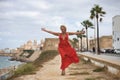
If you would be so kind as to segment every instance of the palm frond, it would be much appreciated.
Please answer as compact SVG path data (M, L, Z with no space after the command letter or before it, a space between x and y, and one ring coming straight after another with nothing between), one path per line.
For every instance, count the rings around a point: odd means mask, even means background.
M102 18L101 17L99 21L102 22Z

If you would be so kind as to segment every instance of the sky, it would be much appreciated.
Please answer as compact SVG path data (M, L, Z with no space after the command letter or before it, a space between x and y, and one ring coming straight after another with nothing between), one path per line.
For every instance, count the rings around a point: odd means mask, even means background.
M90 10L94 7L94 4L98 4L101 7L103 7L103 9L106 13L104 16L103 20L100 24L99 26L100 28L100 36L108 35L112 35L112 17L117 16L115 15L120 15L120 0L0 0L0 49L9 48L15 48L19 47L24 44L29 40L37 40L39 44L41 40L47 38L57 38L57 37L47 33L41 31L42 26L43 27L49 30L53 31L60 32L59 26L63 24L67 26L67 31L75 32L78 30L80 30L84 27L80 24L85 20L89 20L94 23L94 21L89 19L90 14ZM92 29L88 29L88 34L89 38L95 37L94 36L94 30ZM77 36L73 35L75 36L70 36L71 39Z

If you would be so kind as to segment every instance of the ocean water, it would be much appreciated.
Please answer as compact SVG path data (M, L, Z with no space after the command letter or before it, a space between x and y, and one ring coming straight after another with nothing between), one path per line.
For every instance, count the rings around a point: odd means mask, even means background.
M19 66L17 65L22 64L22 62L16 61L11 61L9 60L11 57L0 56L0 69L6 68L14 66Z

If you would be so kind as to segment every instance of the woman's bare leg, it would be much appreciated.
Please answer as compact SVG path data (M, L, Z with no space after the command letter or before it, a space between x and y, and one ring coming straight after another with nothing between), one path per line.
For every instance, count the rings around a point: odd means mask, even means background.
M65 70L62 70L62 71L61 75L65 75Z

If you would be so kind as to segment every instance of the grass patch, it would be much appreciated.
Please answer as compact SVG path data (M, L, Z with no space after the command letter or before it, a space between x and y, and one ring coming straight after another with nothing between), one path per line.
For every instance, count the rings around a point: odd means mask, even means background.
M84 80L100 80L105 78L103 77L98 77L94 78L87 78Z
M45 62L46 62L52 59L57 55L58 55L58 51L56 50L46 50L48 51L43 51L39 57L40 58L38 58L34 61L34 65L38 66Z
M81 73L78 72L70 74L71 75L89 75L89 73L87 72L79 72Z
M94 68L93 72L100 72L105 71L105 68L103 67L99 67L95 69Z
M84 80L97 80L94 78L87 78Z
M24 64L20 66L14 71L14 75L6 80L12 80L17 77L24 75L31 74L35 74L35 71L38 69L32 64L34 63L28 63Z
M25 64L21 66L17 69L15 71L15 76L17 76L29 74L34 74L36 69L34 65L32 63L29 63Z
M73 70L79 70L84 68L71 68L71 67L68 69ZM86 69L86 68L85 67L85 69Z

